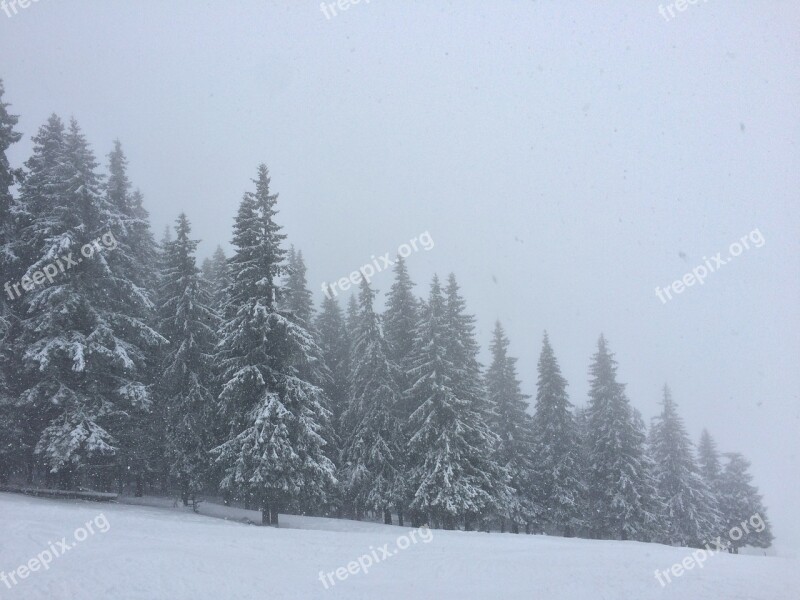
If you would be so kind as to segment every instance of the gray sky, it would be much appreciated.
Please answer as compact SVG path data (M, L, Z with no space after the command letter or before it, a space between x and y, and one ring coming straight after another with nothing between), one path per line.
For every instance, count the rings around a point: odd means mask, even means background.
M10 156L17 165L29 155L31 136L52 111L78 119L101 157L119 136L129 157L131 177L144 193L157 234L184 209L207 255L218 242L227 247L236 208L260 161L268 163L286 231L306 257L312 289L342 276L428 230L436 246L408 257L410 271L423 295L433 273L456 272L486 347L495 318L506 325L527 393L535 393L535 369L543 330L548 329L576 405L586 401L589 360L601 330L607 335L632 401L648 420L657 412L661 386L668 381L693 438L707 426L723 450L744 452L768 505L779 545L800 548L798 430L800 423L800 243L799 239L800 8L795 1L700 1L667 21L655 0L616 2L423 2L370 0L327 19L317 2L79 1L40 0L9 18L0 11L0 51L7 94L26 137ZM664 304L654 293L757 228L764 246L751 248ZM375 275L374 286L385 292L393 279L389 271Z

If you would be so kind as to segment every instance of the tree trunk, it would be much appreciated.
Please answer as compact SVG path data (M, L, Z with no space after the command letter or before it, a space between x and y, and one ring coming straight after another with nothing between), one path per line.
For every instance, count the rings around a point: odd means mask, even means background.
M139 473L136 478L136 482L135 497L143 497L143 474Z
M517 522L512 520L511 525L511 533L515 534L519 534L519 526Z
M464 530L467 531L471 531L472 529L472 524L471 519L469 515L465 515L464 518Z
M405 526L404 525L404 517L403 512L401 508L397 508L398 520L398 525L401 527Z
M384 509L384 524L388 525L392 525L392 515L390 509Z
M500 525L501 533L505 533L506 529L506 521L504 517L501 517L500 520Z
M278 511L276 507L272 506L270 509L270 520L272 525L277 528L279 527L279 520Z

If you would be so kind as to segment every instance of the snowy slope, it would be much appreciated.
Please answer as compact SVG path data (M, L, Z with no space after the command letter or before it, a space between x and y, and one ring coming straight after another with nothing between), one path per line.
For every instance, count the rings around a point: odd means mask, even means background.
M0 571L11 572L65 536L75 547L10 588L0 583L0 600L92 600L96 599L183 600L358 598L380 599L541 599L553 600L648 599L795 600L800 597L800 576L795 559L718 555L710 557L702 570L690 570L662 589L654 576L654 569L666 569L689 554L686 549L631 542L595 541L519 535L433 531L429 543L420 540L396 551L398 536L411 532L409 528L315 518L281 516L286 528L264 528L185 512L162 500L162 507L40 499L0 493ZM326 590L319 578L320 571L331 572L387 543L394 554L372 566L368 573L353 574ZM73 532L102 513L109 527L76 544ZM227 509L206 504L204 510L222 515ZM233 518L256 518L257 513L241 511Z

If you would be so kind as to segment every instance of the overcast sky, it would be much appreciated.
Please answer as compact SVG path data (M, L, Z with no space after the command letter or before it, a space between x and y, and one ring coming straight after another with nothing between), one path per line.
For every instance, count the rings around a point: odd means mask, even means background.
M123 141L134 183L142 189L157 234L182 211L187 211L206 256L220 243L228 250L233 215L260 162L268 163L288 239L304 252L317 302L322 282L337 279L427 230L436 246L410 255L407 263L422 295L434 273L456 272L486 348L495 318L505 324L527 393L535 394L536 366L543 330L548 330L575 404L586 404L589 360L601 330L618 358L620 379L648 422L657 411L662 386L668 381L693 439L707 426L723 451L740 451L748 457L773 519L777 545L800 548L798 429L800 425L800 213L797 208L800 185L800 8L795 1L707 1L660 15L657 0L617 2L423 2L372 0L326 16L317 1L39 1L9 17L0 11L0 75L26 138L10 154L17 166L29 156L31 137L51 112L77 117L103 162L115 136ZM655 294L717 253L757 229L749 249L664 303ZM393 278L388 270L372 279L375 287L387 292Z

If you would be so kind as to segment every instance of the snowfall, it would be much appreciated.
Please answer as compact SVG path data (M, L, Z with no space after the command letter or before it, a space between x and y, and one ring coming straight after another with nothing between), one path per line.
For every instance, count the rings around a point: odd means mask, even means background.
M534 535L423 530L354 521L281 515L280 528L256 526L260 513L205 502L197 515L165 498L126 498L114 503L45 499L0 492L0 576L0 600L147 600L362 599L540 599L553 600L649 599L796 600L800 597L800 565L793 557L716 554L662 586L655 576L656 569L666 571L692 554L690 549L632 542L580 540ZM53 550L57 554L44 569L36 557Z

